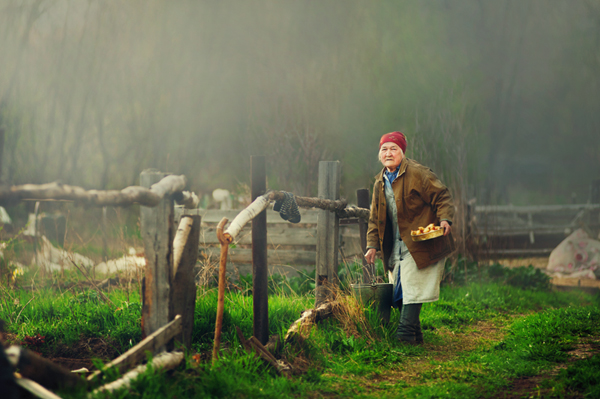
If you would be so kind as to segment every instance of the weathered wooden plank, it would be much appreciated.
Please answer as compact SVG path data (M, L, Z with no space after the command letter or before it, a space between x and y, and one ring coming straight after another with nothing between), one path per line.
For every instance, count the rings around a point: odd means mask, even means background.
M532 228L500 228L480 229L475 231L478 235L497 236L505 236L528 235L531 230L532 230L537 234L563 234L567 235L577 228L576 226L554 226L550 227L538 227L531 229Z
M550 280L551 284L558 286L581 287L588 287L593 288L600 289L600 280L585 279L577 278L559 277L555 277Z
M149 335L169 322L169 308L170 288L172 272L172 256L174 204L172 199L164 196L156 207L140 206L141 235L144 243L146 262L145 275L143 283L142 330L143 337ZM144 170L140 176L140 182L143 187L149 187L160 181L164 177L163 173L153 170Z
M269 265L282 264L315 265L316 251L292 250L268 250L267 261ZM252 263L252 253L251 249L235 248L230 248L228 254L228 261L235 263L248 264ZM215 247L206 248L206 255L216 259L219 257L219 248Z
M202 221L203 225L207 225L216 224L224 217L232 221L242 210L217 210L209 209L211 210L198 209L194 211L202 217ZM317 224L317 215L318 211L313 209L301 209L300 210L302 224ZM289 224L289 222L281 218L278 212L274 212L270 206L266 211L267 217L267 224Z
M339 217L335 213L325 210L319 210L317 230L316 282L315 306L319 306L322 303L328 300L331 295L330 286L337 286L338 282L337 269L338 263L339 241ZM318 193L319 198L335 200L339 199L340 181L340 165L339 161L328 162L322 160L319 164L319 170Z
M316 245L316 228L288 228L284 226L276 226L275 227L269 226L267 233L267 245ZM200 239L204 244L218 244L218 240L216 236L216 227L204 227L202 230L202 235ZM251 228L244 228L238 235L234 241L237 244L244 245L252 243Z

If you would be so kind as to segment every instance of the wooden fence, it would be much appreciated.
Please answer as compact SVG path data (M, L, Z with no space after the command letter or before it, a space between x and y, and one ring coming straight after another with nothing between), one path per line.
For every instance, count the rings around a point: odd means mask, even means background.
M597 235L600 224L598 213L600 209L600 204L583 204L532 206L475 206L470 208L468 212L468 247L470 252L480 257L529 256L547 256L561 241L578 228L586 229L593 236Z
M151 334L175 318L176 314L182 314L183 333L177 339L190 348L195 300L195 295L188 295L189 292L195 293L195 286L193 282L193 268L197 260L200 224L199 216L186 217L187 225L178 229L174 224L174 203L178 202L185 207L194 208L198 207L198 197L193 193L183 191L186 185L186 177L166 174L153 169L142 171L140 178L140 186L133 186L120 190L86 190L82 188L58 183L51 183L38 185L28 184L17 186L0 186L0 205L4 206L27 200L36 200L36 214L39 207L39 201L70 201L89 206L129 206L135 204L141 205L140 209L141 231L145 249L146 265L142 291L142 332L144 336Z
M289 277L297 276L299 272L310 272L315 270L316 255L318 210L312 209L301 209L301 222L297 224L292 224L280 217L278 213L269 208L266 213L267 227L267 246L268 250L267 261L270 274L278 273ZM241 210L196 209L198 210L186 210L187 214L193 213L199 215L202 221L202 229L200 233L200 256L208 261L204 263L218 263L219 249L219 243L216 233L216 226L222 218L233 219ZM228 269L234 275L246 275L252 273L252 241L251 226L245 226L237 237L228 255ZM358 224L350 225L344 225L342 220L340 228L339 243L341 259L346 262L354 262L362 258L359 229Z

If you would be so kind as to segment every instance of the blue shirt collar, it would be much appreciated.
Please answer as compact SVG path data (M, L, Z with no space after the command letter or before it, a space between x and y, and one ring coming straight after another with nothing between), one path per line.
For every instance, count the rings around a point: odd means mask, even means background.
M395 180L399 172L400 167L401 163L393 172L388 172L387 169L384 169L384 174L388 181L391 183Z

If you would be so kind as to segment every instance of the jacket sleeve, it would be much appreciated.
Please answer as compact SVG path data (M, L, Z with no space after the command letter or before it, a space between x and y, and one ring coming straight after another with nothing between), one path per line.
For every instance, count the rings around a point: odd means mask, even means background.
M446 220L452 223L455 213L455 209L452 196L449 190L438 178L433 171L429 170L422 176L422 190L421 194L423 199L430 204L433 210L436 214L439 220Z
M367 249L371 248L375 248L376 250L380 250L379 234L377 216L378 218L379 192L377 188L377 183L374 184L372 199L371 203L367 234Z

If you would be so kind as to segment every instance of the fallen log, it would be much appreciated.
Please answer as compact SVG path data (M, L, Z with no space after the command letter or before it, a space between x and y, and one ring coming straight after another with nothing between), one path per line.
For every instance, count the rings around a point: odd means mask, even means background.
M118 389L129 387L131 383L147 370L149 365L154 369L163 369L167 370L172 369L178 366L184 358L184 354L181 352L163 352L154 357L152 361L145 365L141 365L130 371L117 380L102 386L93 391L93 395L99 392L112 392Z
M87 385L86 381L78 375L73 373L57 364L36 354L29 350L16 345L13 345L5 350L6 357L15 369L19 370L20 375L25 378L32 380L46 388L51 390L64 389L71 389L77 387L82 387Z
M182 329L182 317L178 314L173 320L153 333L129 350L106 365L103 370L97 370L88 377L88 381L93 381L99 377L104 371L110 368L115 368L121 372L146 358L146 352L155 353L158 349L162 347L177 334L181 333Z
M292 370L291 366L280 360L276 359L274 355L264 346L262 344L258 339L253 336L247 340L244 337L240 329L236 326L237 334L241 344L248 353L252 351L275 370L278 375L284 375L290 374Z
M319 322L332 316L337 306L337 302L326 302L313 309L305 310L302 314L300 318L291 325L286 334L284 339L284 343L289 343L293 341L298 337L302 338L303 334L307 333L310 327L311 326Z

